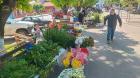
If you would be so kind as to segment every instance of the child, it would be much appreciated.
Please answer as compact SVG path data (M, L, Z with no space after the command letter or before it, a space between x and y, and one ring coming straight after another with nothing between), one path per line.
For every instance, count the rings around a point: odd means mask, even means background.
M39 25L37 24L35 24L33 30L32 28L32 33L35 40L35 43L38 44L38 42L42 41L44 38L43 39L43 34L41 30L40 29Z

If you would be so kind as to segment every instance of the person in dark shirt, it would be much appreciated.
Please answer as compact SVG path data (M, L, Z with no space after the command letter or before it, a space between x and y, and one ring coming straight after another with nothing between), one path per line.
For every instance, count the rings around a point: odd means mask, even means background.
M83 24L83 20L85 15L85 10L81 10L83 11L79 13L78 18L79 22L82 24Z
M120 17L120 16L115 13L115 9L111 9L110 14L105 17L104 21L104 25L106 25L106 20L108 23L107 27L108 25L107 30L108 30L107 33L108 31L107 36L107 42L108 44L113 41L114 34L116 27L117 23L117 19L119 23L120 28L122 25L122 21Z

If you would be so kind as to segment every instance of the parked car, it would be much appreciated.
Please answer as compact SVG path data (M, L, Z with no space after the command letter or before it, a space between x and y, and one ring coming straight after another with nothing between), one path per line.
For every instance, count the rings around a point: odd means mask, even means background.
M13 36L13 35L15 32L21 34L27 35L31 33L31 29L33 28L33 25L21 24L14 23L12 24L6 24L5 27L5 34L3 35L8 36Z
M21 19L21 20L16 23L23 23L27 22L30 23L28 22L32 23L36 23L40 25L41 26L46 26L44 25L48 24L49 21L46 21L42 20L38 17L30 16L28 16Z
M34 16L37 17L44 21L53 21L53 19L52 15L46 14L40 14L42 15L38 15Z
M8 18L6 22L8 24L14 23L14 19Z
M21 24L30 25L34 25L36 23L28 21L23 21L19 20L19 21L14 22L17 24Z

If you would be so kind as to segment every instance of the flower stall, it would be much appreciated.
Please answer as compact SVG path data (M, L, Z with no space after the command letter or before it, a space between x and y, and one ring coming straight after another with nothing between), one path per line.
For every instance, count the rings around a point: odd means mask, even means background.
M49 76L50 72L53 73L51 70L53 69L54 65L58 65L58 66L63 68L63 71L59 74L58 78L86 78L84 74L84 65L87 64L89 53L88 48L86 47L90 47L94 46L94 40L93 38L79 35L74 36L73 33L77 33L77 32L81 34L84 30L86 26L78 25L76 22L76 25L72 25L72 26L65 24L60 27L58 26L53 27L55 28L44 28L46 29L42 31L43 33L44 39L30 49L22 55L18 57L14 57L16 58L12 60L14 61L8 61L4 62L4 65L2 69L0 69L0 78L5 78L9 77L14 78L29 78L27 77L35 78L33 77L40 78L48 78L48 74ZM25 69L29 69L31 71L23 70ZM73 29L72 29L69 28L73 27ZM28 72L29 73L24 73L24 72ZM72 34L70 31L72 30ZM14 70L14 71L12 70L13 68ZM76 31L76 32L73 32L74 31ZM8 73L11 72L13 73ZM21 72L18 72L19 71Z

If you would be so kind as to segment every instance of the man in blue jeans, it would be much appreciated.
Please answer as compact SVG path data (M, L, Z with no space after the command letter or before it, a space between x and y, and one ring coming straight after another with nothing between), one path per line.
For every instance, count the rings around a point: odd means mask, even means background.
M120 17L120 16L115 13L115 9L111 9L110 14L105 17L104 21L104 25L106 25L106 21L108 21L108 26L107 24L108 28L107 26L107 33L108 31L107 36L107 42L109 45L111 41L112 42L113 41L114 33L116 29L117 21L118 20L120 28L122 25L122 21Z

